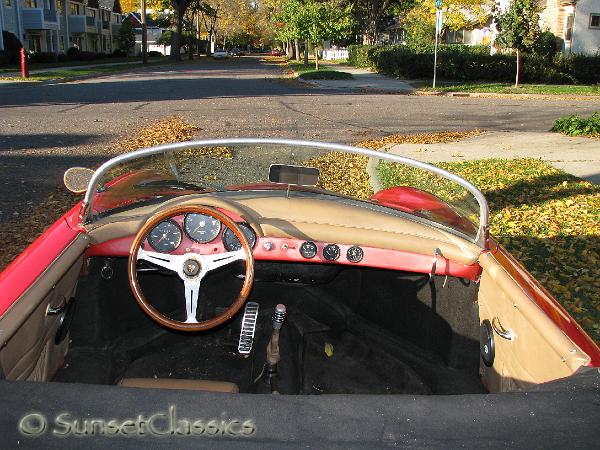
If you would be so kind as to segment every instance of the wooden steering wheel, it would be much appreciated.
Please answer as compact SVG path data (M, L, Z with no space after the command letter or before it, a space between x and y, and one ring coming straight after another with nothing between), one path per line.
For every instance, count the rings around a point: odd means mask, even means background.
M254 276L254 262L251 245L240 227L231 219L223 213L211 207L189 205L191 206L176 206L160 212L151 217L137 233L131 246L128 263L128 274L131 290L137 302L144 312L161 325L174 330L183 331L200 331L213 328L225 322L238 312L247 299L252 287ZM186 213L197 213L207 215L220 221L232 231L242 245L240 250L208 255L202 255L195 253L187 253L179 255L149 251L142 248L142 244L154 227L166 219ZM174 320L161 313L150 304L142 292L138 279L136 267L138 260L144 260L177 273L183 282L185 291L186 311L186 318L184 322ZM207 273L238 260L245 260L245 273L244 282L238 296L226 310L214 318L198 322L196 316L201 282Z

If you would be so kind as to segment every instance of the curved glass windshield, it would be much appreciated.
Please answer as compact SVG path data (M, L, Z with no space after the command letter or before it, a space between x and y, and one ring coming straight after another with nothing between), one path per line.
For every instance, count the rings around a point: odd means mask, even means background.
M291 195L338 196L350 201L367 203L394 214L400 214L454 232L476 243L483 244L484 230L487 225L487 205L481 193L467 181L433 166L392 154L351 147L300 141L243 139L174 144L141 150L115 158L99 168L92 179L84 201L87 205L85 220L89 223L118 211L151 202L158 202L168 198L192 194L221 192L284 189Z

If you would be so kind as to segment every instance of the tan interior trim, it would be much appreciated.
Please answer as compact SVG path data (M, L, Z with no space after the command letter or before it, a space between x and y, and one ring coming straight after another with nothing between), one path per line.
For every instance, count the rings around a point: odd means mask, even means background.
M81 268L83 253L89 244L89 239L87 235L80 234L74 240L35 281L0 318L0 349L6 341L10 339L15 332L33 312L45 298L48 293L55 287L58 282L65 274L65 268L73 266L78 259L81 259L77 269Z
M119 385L125 387L145 388L172 389L188 390L212 392L235 393L240 392L237 384L230 382L206 380L151 378L128 378L120 380Z
M491 252L481 255L480 262L483 270L479 293L480 321L488 319L491 323L497 316L506 330L510 329L515 336L513 340L504 339L495 332L496 354L494 365L490 368L481 365L484 381L492 392L505 391L523 388L533 384L543 383L571 375L580 367L588 364L590 359L579 347L572 342L523 290L518 284L498 262Z
M351 245L356 244L387 249L408 251L421 254L433 255L435 248L439 248L445 257L461 264L468 265L476 263L481 249L476 245L451 233L405 218L379 211L367 204L361 208L335 200L292 197L287 198L284 191L275 191L256 197L257 193L229 193L227 199L207 195L176 199L178 204L183 205L201 204L219 207L239 215L253 227L259 236L274 237L292 237L300 239ZM97 222L88 230L94 244L136 234L146 220L155 213L171 205L175 199L158 206L139 208L135 210L118 214Z

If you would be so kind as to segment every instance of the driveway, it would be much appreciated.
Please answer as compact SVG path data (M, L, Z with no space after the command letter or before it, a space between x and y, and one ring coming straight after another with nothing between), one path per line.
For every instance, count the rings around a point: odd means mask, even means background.
M124 74L117 74L76 82L44 85L0 86L0 180L0 223L35 206L61 179L62 172L71 165L93 165L111 153L111 144L152 121L176 114L201 128L198 137L250 136L301 138L346 143L387 134L480 128L495 131L547 131L559 115L576 113L588 116L599 109L599 102L567 100L529 100L411 96L380 94L366 94L312 87L281 79L281 69L275 64L264 63L254 56L220 61L208 59L176 66L152 66Z

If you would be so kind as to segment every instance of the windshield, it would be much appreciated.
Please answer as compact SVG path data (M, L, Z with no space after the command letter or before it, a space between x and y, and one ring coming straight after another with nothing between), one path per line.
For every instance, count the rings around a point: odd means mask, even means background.
M86 204L86 222L91 222L120 210L147 202L156 202L166 198L199 193L283 189L290 195L333 195L360 202L375 205L379 208L445 229L460 235L473 242L482 244L487 223L487 205L483 196L474 186L462 179L438 168L393 154L339 145L282 140L228 140L200 141L168 145L141 150L117 157L101 166L92 179L84 200ZM319 178L310 183L300 182L290 185L272 177L281 171L282 165L288 172L296 167L315 168Z

